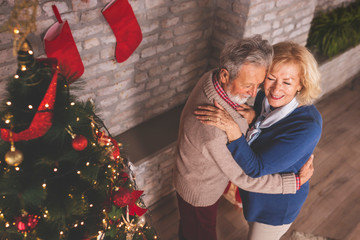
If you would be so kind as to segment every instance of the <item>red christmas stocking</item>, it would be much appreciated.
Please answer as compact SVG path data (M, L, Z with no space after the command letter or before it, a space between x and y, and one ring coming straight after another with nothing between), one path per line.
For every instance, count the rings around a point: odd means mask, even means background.
M106 20L109 24L116 38L116 49L115 54L117 62L123 62L130 57L130 56L135 50L139 45L142 39L142 33L131 6L127 0L113 0L104 7L102 13Z
M69 78L69 84L73 82L77 79L82 75L84 71L84 67L74 40L68 23L67 21L63 22L56 6L54 4L52 7L55 15L58 22L51 26L45 35L44 39L45 51L49 58L57 58L60 66L60 70L63 74Z

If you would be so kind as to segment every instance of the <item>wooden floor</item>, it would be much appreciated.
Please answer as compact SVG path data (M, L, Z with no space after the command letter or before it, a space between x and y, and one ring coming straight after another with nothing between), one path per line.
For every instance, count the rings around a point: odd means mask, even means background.
M321 139L315 151L315 170L314 175L310 181L310 193L299 215L290 229L281 240L289 239L290 234L295 230L301 232L328 237L339 240L351 240L360 239L360 78L324 98L316 104L323 117L323 131ZM171 194L150 209L152 216L152 224L156 229L160 239L165 240L177 240L178 223L179 215L175 195ZM238 209L222 197L220 204L217 221L218 240L245 240L247 233L247 224L240 209Z

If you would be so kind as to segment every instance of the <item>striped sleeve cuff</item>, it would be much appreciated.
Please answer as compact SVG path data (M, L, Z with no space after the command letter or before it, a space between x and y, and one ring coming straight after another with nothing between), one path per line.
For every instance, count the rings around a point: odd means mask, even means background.
M301 185L301 183L300 178L298 174L296 174L296 190L299 190Z

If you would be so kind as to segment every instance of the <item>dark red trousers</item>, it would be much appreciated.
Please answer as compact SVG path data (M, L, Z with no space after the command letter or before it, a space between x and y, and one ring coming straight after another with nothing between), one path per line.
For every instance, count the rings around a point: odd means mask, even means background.
M204 207L197 207L193 206L185 201L177 193L178 205L180 214L179 237L180 240L217 240L216 229L216 220L218 204L219 200L214 204L210 206Z

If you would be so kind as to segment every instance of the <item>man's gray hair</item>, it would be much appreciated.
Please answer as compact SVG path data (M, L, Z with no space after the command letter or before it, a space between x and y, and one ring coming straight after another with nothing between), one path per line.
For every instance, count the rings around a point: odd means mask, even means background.
M273 55L273 49L271 45L267 40L263 40L260 35L255 35L255 36L228 43L225 46L220 55L220 68L226 68L230 75L230 81L234 80L237 76L240 69L243 64L254 64L258 66L264 66L267 70L270 66L272 61Z

